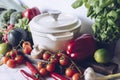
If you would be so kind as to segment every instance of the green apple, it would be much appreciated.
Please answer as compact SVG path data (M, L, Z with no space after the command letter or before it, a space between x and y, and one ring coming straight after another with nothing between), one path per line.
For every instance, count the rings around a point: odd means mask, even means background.
M8 51L12 49L10 45L7 43L1 43L0 46L0 55L3 55L4 56Z

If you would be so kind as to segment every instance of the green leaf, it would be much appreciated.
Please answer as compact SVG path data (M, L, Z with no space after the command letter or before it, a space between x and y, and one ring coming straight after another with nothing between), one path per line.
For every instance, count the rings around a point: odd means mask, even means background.
M107 21L109 25L115 25L115 23L112 19L108 19Z
M117 0L117 3L120 4L120 0Z
M85 2L85 6L86 8L90 8L90 4L87 2Z
M75 9L83 5L83 0L76 0L72 5L73 8Z
M115 22L116 21L118 17L118 13L114 10L110 11L107 15L108 18L112 18Z
M84 3L88 2L88 0L83 0Z
M87 16L87 17L91 16L91 14L95 13L93 11L93 7L91 7L88 9Z

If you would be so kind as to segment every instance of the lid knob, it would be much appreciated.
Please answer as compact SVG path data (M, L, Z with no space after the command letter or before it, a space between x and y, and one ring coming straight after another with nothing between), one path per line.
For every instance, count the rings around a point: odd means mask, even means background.
M48 12L51 16L51 18L52 16L54 20L57 21L58 21L59 14L61 14L61 11L55 10L51 10L53 11L48 11Z

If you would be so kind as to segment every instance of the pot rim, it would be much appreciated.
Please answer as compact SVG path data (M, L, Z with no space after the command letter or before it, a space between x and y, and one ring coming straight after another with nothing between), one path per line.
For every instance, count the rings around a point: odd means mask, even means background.
M76 17L71 15L63 14L61 15L64 15L68 17L68 19L70 15L71 17L72 17L74 21L72 21L69 23L70 22L66 23L64 24L66 25L59 25L59 23L57 27L57 24L55 27L51 27L41 26L39 23L39 21L40 17L49 16L49 14L48 13L40 15L39 15L35 17L31 20L29 24L31 32L32 31L43 33L56 33L69 32L80 27L81 27L81 20ZM52 23L53 24L58 22L56 21L54 21L50 23ZM49 25L47 24L46 24L47 26Z

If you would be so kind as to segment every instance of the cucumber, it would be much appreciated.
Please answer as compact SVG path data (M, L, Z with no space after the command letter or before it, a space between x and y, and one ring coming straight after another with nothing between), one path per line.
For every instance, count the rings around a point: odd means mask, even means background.
M16 24L18 21L18 19L22 18L21 12L13 12L10 16L10 24Z

